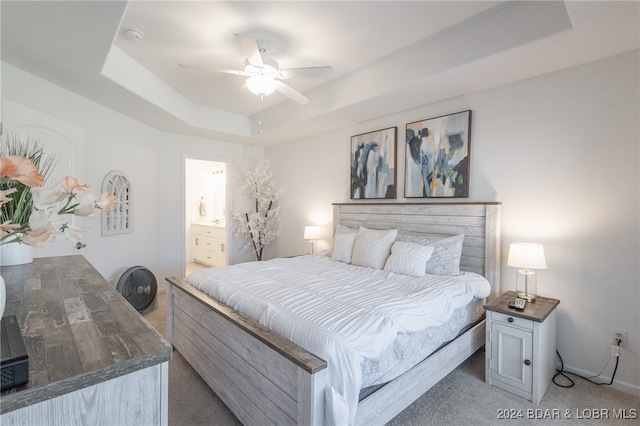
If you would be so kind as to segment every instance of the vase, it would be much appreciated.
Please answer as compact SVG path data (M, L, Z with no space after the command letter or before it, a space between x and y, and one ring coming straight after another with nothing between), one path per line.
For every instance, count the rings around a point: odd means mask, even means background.
M0 245L0 266L7 266L20 265L30 263L33 261L33 247L20 243L7 243Z

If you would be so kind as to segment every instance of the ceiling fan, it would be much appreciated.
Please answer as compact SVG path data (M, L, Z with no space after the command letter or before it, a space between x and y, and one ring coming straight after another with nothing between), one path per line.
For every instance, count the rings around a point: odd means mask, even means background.
M279 69L278 61L266 55L267 41L259 40L240 34L235 34L236 41L246 58L244 70L223 69L219 68L184 64L179 64L181 68L198 69L210 69L217 72L246 76L246 86L253 93L261 97L270 95L276 90L302 105L311 101L308 97L286 84L282 80L301 78L320 78L327 79L333 77L333 68L329 66L285 69Z

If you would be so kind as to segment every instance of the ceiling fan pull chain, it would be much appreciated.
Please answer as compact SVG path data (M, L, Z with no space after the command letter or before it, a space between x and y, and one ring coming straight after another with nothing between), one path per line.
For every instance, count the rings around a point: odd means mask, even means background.
M264 133L264 130L262 126L261 114L262 108L263 110L264 95L260 95L259 98L259 108L257 114L257 120L259 133L262 134Z

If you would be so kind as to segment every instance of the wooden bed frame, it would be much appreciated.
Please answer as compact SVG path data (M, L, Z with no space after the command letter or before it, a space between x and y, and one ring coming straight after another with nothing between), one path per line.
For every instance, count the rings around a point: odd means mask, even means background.
M320 358L242 315L176 277L169 277L168 282L167 311L167 338L239 419L244 425L283 425L287 424L324 425L324 399L326 362ZM478 272L488 279L492 286L491 299L500 293L500 203L487 203L354 203L334 204L334 228L339 224L352 227L360 225L376 229L396 228L414 233L465 234L461 270ZM463 362L483 345L485 340L485 324L483 320L413 368L359 402L356 417L356 424L369 425L384 424L393 418Z

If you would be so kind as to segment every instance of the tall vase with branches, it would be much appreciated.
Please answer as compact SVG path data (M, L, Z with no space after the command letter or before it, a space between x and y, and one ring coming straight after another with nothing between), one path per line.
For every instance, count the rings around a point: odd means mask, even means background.
M70 215L87 217L92 216L95 209L110 211L116 207L118 200L113 194L105 193L97 200L90 194L85 193L79 200L79 194L88 189L90 185L82 185L72 176L64 177L60 183L61 189L56 191L42 187L46 176L54 166L54 157L46 157L39 141L25 139L12 135L0 138L0 265L5 266L29 263L33 258L30 253L21 252L17 255L8 254L7 247L41 247L53 241L58 232L64 233L68 239L79 241L86 230L69 224L65 218ZM6 301L6 290L4 281L0 274L0 318L3 314Z
M248 245L254 249L258 261L262 260L264 247L274 241L279 235L279 216L280 206L278 202L281 192L275 185L273 181L273 174L270 170L270 164L268 160L261 160L247 174L243 187L252 203L255 211L243 212L236 208L233 212L233 217L237 223L234 228L235 234L247 236L249 240Z

